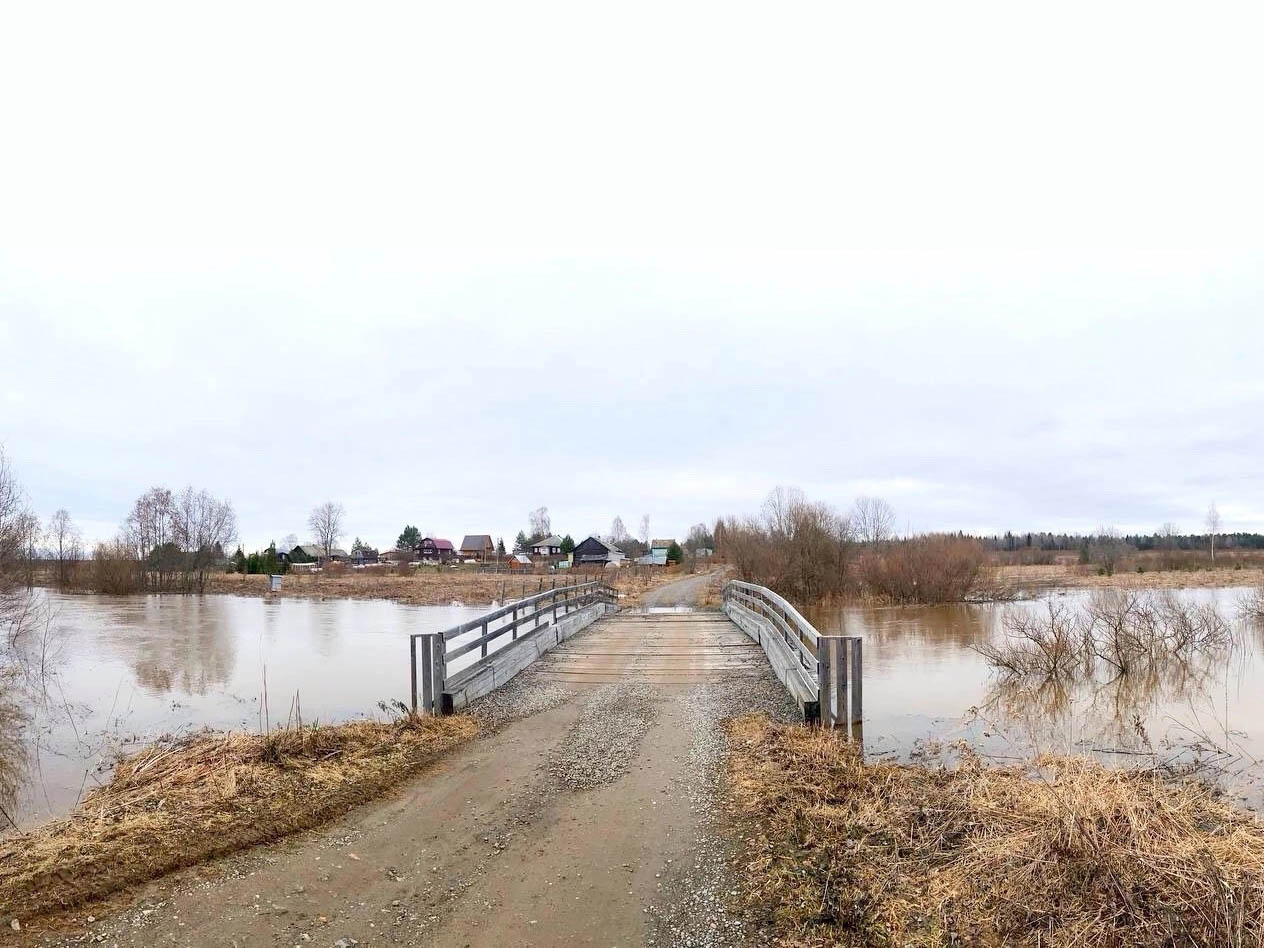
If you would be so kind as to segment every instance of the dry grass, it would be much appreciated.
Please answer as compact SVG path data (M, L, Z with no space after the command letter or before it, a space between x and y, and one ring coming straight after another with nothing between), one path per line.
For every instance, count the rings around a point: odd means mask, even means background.
M406 715L393 722L357 722L331 726L294 728L263 735L205 735L151 747L120 762L109 785L92 792L71 817L4 840L0 852L0 914L25 919L72 907L169 872L321 824L413 775L440 752L476 734L475 720L465 716L435 718Z
M1240 569L1226 568L1191 570L1173 570L1147 569L1143 572L1119 569L1112 575L1099 575L1094 567L1077 565L1071 562L1051 565L1003 565L991 569L992 582L1020 593L1053 588L1105 587L1134 588L1204 588L1264 586L1264 571L1253 564Z
M747 837L748 906L782 945L1246 946L1264 940L1264 831L1256 819L1228 806L1198 784L1169 784L1151 772L1110 770L1084 758L1045 758L1030 768L985 766L968 753L954 770L862 762L853 746L822 730L772 724L763 716L746 715L731 722L731 785L738 811L752 828Z
M263 575L215 574L207 577L206 592L253 596L277 595L288 598L312 598L387 599L414 605L447 605L455 601L472 606L487 605L504 597L516 598L550 588L550 584L562 585L597 578L613 583L626 597L621 605L634 605L645 590L681 577L680 571L659 568L607 570L593 575L578 572L549 574L487 573L451 569L421 568L401 576L393 567L374 570L347 570L341 575L296 572L285 575L279 595L268 593L268 577Z

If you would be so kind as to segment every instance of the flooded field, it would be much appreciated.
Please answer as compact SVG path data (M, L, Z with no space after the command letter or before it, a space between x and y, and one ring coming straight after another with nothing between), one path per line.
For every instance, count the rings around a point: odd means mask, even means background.
M1233 633L1231 644L1191 656L1174 655L1123 675L1106 665L1091 676L1075 675L1052 681L1037 676L1016 680L999 673L978 649L1006 642L1015 615L1043 618L1052 605L1072 616L1084 613L1094 594L1091 590L1063 590L1034 601L977 605L817 608L806 615L823 634L862 635L865 640L865 754L905 760L933 754L961 739L996 759L1026 759L1036 753L1084 753L1118 766L1154 761L1200 772L1217 780L1234 797L1257 809L1264 806L1264 630L1241 617L1239 608L1247 592L1239 589L1182 589L1171 594L1188 606L1213 606Z
M9 714L0 713L0 750L16 777L15 798L3 807L21 827L66 813L98 780L104 781L116 753L165 734L180 734L204 728L260 730L266 716L273 726L301 714L304 722L331 722L378 714L378 701L409 700L409 633L440 631L486 611L486 607L408 606L386 601L266 599L222 595L103 597L47 595L50 620L47 647L27 659L37 673L7 689Z

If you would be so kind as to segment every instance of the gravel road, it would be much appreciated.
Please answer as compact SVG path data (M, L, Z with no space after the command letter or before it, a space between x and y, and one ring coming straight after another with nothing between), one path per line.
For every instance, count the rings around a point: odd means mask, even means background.
M60 933L26 929L16 940L32 944L369 946L746 945L760 942L735 907L739 885L733 840L721 807L726 716L749 709L790 717L795 709L757 651L712 631L712 644L682 658L695 677L678 683L661 668L681 646L659 647L651 663L631 655L618 680L560 685L538 663L473 709L485 724L485 735L450 753L402 789L352 812L334 825L145 886L127 899L84 910ZM550 652L555 676L558 663L589 661L602 646L625 655L638 634L661 643L659 617L611 616ZM672 627L677 641L698 634L679 618ZM718 629L719 616L695 621L698 629Z

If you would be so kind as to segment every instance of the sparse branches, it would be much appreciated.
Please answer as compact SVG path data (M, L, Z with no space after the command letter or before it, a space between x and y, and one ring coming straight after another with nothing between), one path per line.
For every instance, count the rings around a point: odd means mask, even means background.
M45 532L50 551L56 562L56 582L59 587L66 587L70 582L70 574L76 564L82 557L82 541L80 531L64 508L58 510L50 519Z
M551 519L547 506L540 506L529 513L529 526L531 534L530 541L534 542L547 537L551 534Z
M860 496L853 504L851 520L859 539L870 546L877 546L891 537L895 521L894 509L884 500L878 497Z
M1217 505L1213 499L1208 508L1205 519L1205 525L1209 535L1210 555L1211 561L1214 566L1215 560L1215 553L1217 536L1221 530L1222 524L1221 517Z
M612 520L611 531L611 540L617 544L625 540L629 536L621 516L617 516Z
M639 531L639 538L643 546L648 550L650 541L650 518L649 514L643 514L640 520Z
M313 508L308 520L308 526L312 533L317 546L321 548L325 556L329 556L344 532L343 520L346 512L341 504L329 500Z

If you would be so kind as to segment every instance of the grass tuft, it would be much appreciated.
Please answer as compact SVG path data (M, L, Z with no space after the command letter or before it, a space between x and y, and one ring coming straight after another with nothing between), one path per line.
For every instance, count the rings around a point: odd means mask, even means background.
M391 722L365 721L337 725L300 727L263 734L208 734L154 745L120 761L109 784L92 792L70 817L3 840L0 849L0 915L29 918L72 907L179 869L321 824L388 789L417 772L439 753L476 734L477 724L468 715L437 718L406 714Z
M851 945L1227 946L1258 945L1264 937L1264 832L1254 818L1230 807L1201 785L1169 783L1152 772L1110 770L1084 758L1041 758L1029 767L991 767L964 751L959 768L937 769L862 761L855 748L827 731L772 723L762 716L746 715L731 722L731 786L735 802L754 832L747 834L748 905L782 946Z

